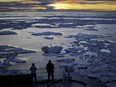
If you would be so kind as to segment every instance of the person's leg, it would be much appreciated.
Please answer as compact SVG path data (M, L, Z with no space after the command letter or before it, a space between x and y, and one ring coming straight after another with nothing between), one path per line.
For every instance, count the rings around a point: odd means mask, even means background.
M32 82L33 82L34 77L32 73L31 72Z
M48 71L48 81L50 81L50 73Z
M54 72L51 73L52 79L53 81L54 79Z
M37 82L37 79L36 74L35 72L34 77L35 82Z

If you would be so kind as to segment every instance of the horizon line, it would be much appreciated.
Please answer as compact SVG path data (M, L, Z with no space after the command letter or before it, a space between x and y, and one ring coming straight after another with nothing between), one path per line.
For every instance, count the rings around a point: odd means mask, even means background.
M74 12L75 11L76 12L83 11L87 12L85 11L90 11L93 12L91 11L96 12L116 12L116 10L68 10L64 9L66 10L62 9L64 10L61 9L57 10L59 9L55 10L40 10L42 9L38 10L34 11L36 10L0 10L0 12L57 12L55 11L60 12Z

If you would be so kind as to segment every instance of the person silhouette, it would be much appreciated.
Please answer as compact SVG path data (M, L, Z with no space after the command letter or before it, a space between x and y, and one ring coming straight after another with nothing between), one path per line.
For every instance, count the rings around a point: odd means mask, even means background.
M50 59L46 66L47 71L48 75L48 81L50 81L50 75L52 78L53 81L54 79L54 65L51 61Z
M30 69L32 77L35 81L36 82L37 82L36 73L37 69L34 63L32 63L32 67L31 65Z

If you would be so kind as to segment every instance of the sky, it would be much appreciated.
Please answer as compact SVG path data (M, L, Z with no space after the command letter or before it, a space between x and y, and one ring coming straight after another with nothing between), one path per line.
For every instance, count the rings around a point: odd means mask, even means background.
M44 11L59 10L90 10L105 11L116 11L116 0L0 0L0 11L38 11L42 10Z

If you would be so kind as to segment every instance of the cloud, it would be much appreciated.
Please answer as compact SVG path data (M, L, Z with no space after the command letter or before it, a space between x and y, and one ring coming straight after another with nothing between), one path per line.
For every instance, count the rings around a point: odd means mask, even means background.
M29 1L25 0L9 0L7 3L7 0L4 0L4 3L3 0L0 0L0 11L19 11L20 10L25 11L29 10L27 11L37 10L41 10L46 9L46 7L41 5L41 2L40 2L36 0L27 0Z
M94 10L92 9L99 10L97 9L106 10L115 10L116 12L116 0L0 0L0 11L9 10L9 11L11 10L15 11L13 10L29 10L30 8L30 11L35 10L33 9L38 10L42 10L46 9L50 10L57 9L70 9L68 10L72 9L79 10L79 9L81 10L85 9L83 10L87 9L92 10L90 9ZM99 7L100 6L102 7Z
M0 2L21 2L26 0L0 0Z

